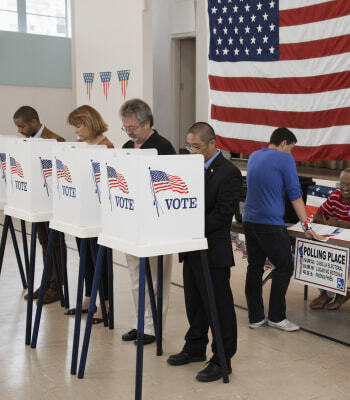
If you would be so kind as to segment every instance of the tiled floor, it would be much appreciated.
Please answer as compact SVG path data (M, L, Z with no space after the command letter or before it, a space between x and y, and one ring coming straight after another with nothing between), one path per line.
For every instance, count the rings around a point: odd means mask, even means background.
M186 320L182 287L172 286L170 304L164 339L164 355L160 357L155 356L155 344L145 347L144 360L143 398L149 400L178 400L182 399L221 400L239 399L252 400L268 399L277 400L345 400L350 399L350 351L347 347L302 331L287 333L266 327L255 330L248 329L246 309L237 308L239 338L238 351L232 362L233 371L229 384L224 385L221 381L205 384L196 381L194 377L203 364L199 363L180 367L171 367L165 362L168 355L181 349L186 328ZM132 326L134 315L127 268L120 266L115 266L115 329L111 331L101 326L93 327L85 377L82 381L69 374L74 318L63 315L63 309L56 303L44 307L37 350L24 346L24 337L26 306L12 248L7 246L0 283L0 302L2 306L0 314L1 333L0 340L0 400L34 399L39 400L86 400L100 398L107 400L134 399L134 383L136 348L133 343L123 343L120 336ZM232 272L232 285L236 304L245 307L244 292L244 278L246 261L241 261L241 254L236 254L237 266ZM309 312L302 299L303 287L292 282L288 295L288 303L291 316L302 315L305 321ZM71 301L74 302L78 260L76 251L68 250ZM321 312L315 317L319 326L330 326L329 318ZM181 265L173 269L173 282L181 284ZM344 337L349 337L350 324L343 324L340 329ZM38 264L36 278L38 283L41 271L40 246L38 246ZM349 305L345 304L343 311L337 313L337 317L349 314ZM318 292L312 288L311 297ZM74 242L70 237L69 244L74 246Z

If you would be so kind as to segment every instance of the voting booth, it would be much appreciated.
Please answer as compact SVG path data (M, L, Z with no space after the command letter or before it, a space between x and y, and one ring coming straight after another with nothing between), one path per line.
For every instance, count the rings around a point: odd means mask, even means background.
M139 257L146 257L207 248L207 242L204 236L204 179L203 156L199 155L172 155L168 156L144 155L135 152L136 155L110 154L101 169L102 231L99 237L98 243Z
M86 145L84 146L72 144L55 147L53 157L54 184L53 199L53 217L50 221L50 228L82 238L97 237L100 231L101 219L101 162L111 150L102 145Z
M30 222L48 221L52 214L52 187L53 183L52 174L52 159L51 161L52 148L57 141L49 139L17 139L8 143L6 152L7 160L7 203L4 209L4 213Z
M0 137L0 158L1 162L0 175L0 209L3 210L6 203L7 181L7 176L6 172L8 165L7 154L6 154L8 143L12 143L10 142L13 141L17 140L16 137L7 135L8 136L2 135Z

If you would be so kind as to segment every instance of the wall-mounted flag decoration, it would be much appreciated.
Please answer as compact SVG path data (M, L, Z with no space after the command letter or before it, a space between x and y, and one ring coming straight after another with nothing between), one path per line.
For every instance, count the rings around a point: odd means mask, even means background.
M117 70L118 78L119 82L121 86L122 95L125 101L126 95L126 90L127 88L130 75L130 70L119 70L118 72Z
M100 72L100 77L103 87L104 95L107 101L108 95L108 90L110 86L111 74L111 72Z
M83 78L86 86L87 94L87 95L89 99L90 100L92 88L93 83L94 79L94 73L83 73Z

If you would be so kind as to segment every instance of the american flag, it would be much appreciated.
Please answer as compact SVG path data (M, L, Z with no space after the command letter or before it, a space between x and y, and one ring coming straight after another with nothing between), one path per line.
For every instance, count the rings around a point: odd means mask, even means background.
M15 160L15 158L11 157L10 158L10 164L11 174L17 174L20 178L24 178L24 173L20 163Z
M118 72L117 70L118 77L121 87L122 95L125 101L126 95L126 91L130 74L130 70L119 70Z
M208 0L210 43L208 67L210 90L210 112L211 122L217 134L218 146L232 152L249 154L267 144L271 134L276 127L284 126L291 129L299 141L293 153L296 160L334 160L349 159L350 145L350 0Z
M103 87L104 95L107 101L108 94L108 90L110 86L111 74L111 72L100 72L100 77Z
M95 176L96 183L99 183L100 181L101 172L100 167L100 163L98 162L92 162L93 172Z
M52 176L52 161L47 159L40 159L42 168L45 178Z
M6 153L0 153L0 158L2 165L2 166L4 173L6 170Z
M90 100L92 88L93 83L94 79L94 73L83 73L83 78L86 85L87 93L87 95L89 99Z
M62 161L57 159L56 161L57 175L58 178L64 178L67 182L72 183L72 180L70 172L68 167L62 163Z
M169 190L180 193L189 193L188 188L185 182L179 177L174 175L168 174L166 172L158 170L150 170L151 178L153 185L155 193L162 191Z
M118 188L123 192L127 194L129 193L129 191L127 182L122 174L117 172L113 167L109 166L107 166L107 174L109 183L109 187L112 188L116 187Z

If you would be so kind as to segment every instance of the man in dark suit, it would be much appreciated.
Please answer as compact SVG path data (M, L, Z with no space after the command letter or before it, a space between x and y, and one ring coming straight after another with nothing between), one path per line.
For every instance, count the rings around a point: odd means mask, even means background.
M37 111L33 108L29 106L21 106L15 113L13 117L14 122L18 129L19 133L28 138L32 137L33 138L54 139L62 143L65 139L51 131L43 124L41 124ZM51 261L48 280L46 287L43 303L46 304L54 302L59 300L59 294L53 264ZM43 253L43 260L45 260L45 256L48 243L48 223L45 222L37 224L37 229L39 241L42 247ZM62 268L60 245L58 235L56 235L55 244L55 250L57 257L58 265L62 283ZM34 299L38 299L39 287L33 294ZM24 298L27 299L27 294Z
M230 358L235 354L237 346L237 327L233 299L230 284L230 268L234 263L230 233L230 228L233 216L237 206L242 188L242 178L239 169L223 157L220 151L216 149L216 142L214 130L208 123L198 122L188 130L186 147L192 153L204 155L205 179L205 232L208 242L208 259L221 331L228 372L232 373ZM208 331L211 320L207 294L199 251L184 253L182 257L184 261L183 274L186 311L190 327L185 336L185 344L181 352L170 356L167 361L171 365L182 365L193 362L206 360L206 347L208 343ZM222 377L222 373L217 352L215 336L212 343L213 354L206 368L198 373L197 380L204 382L214 381Z

